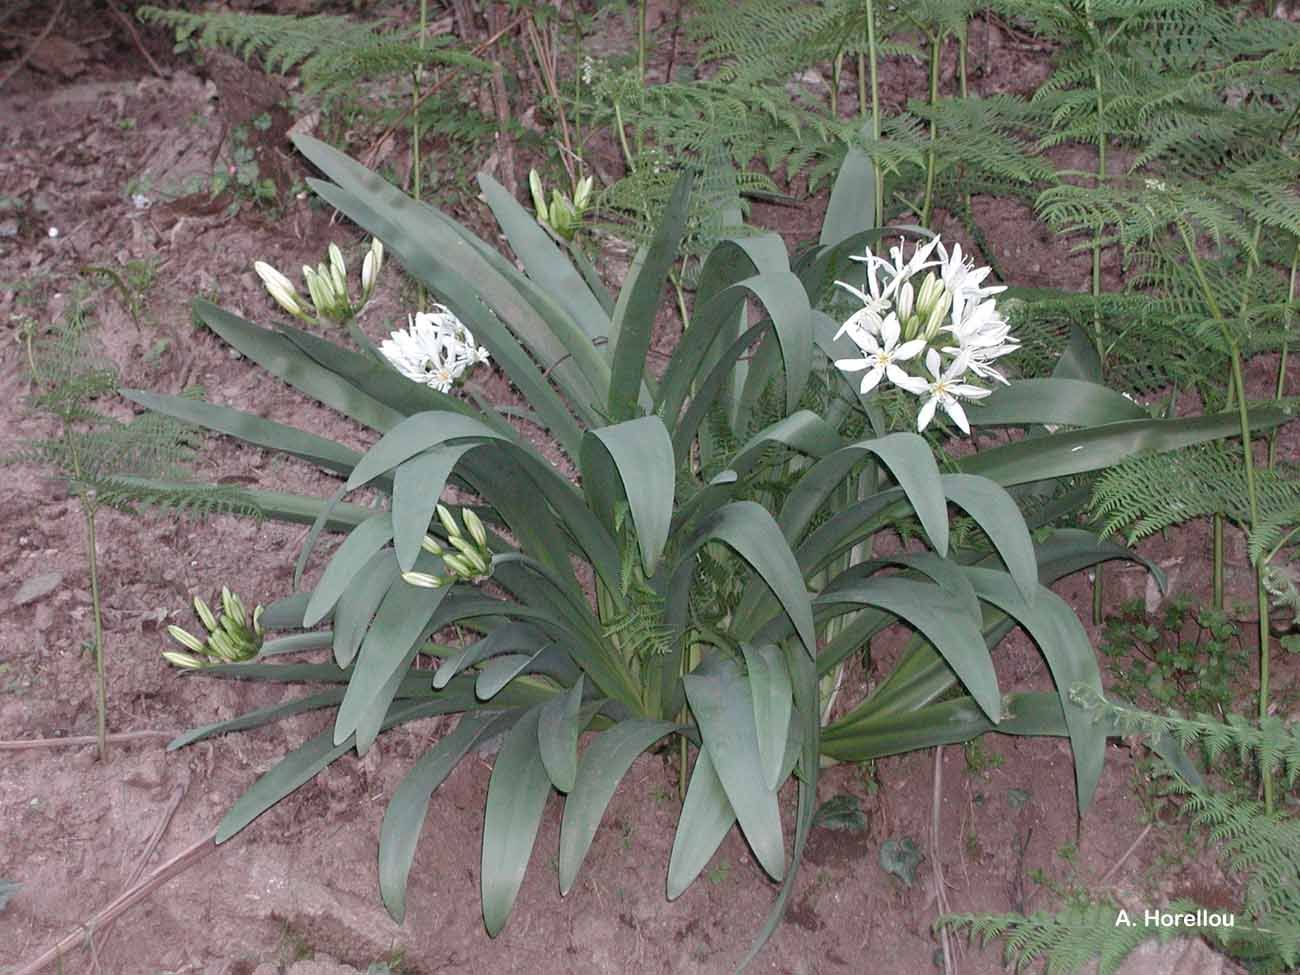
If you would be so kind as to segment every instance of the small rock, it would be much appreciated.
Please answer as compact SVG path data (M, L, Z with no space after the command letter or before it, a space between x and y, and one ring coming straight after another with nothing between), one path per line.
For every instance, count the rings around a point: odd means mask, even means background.
M63 573L55 571L41 574L28 578L21 586L14 600L14 607L23 606L40 599L56 589L62 584L64 577Z

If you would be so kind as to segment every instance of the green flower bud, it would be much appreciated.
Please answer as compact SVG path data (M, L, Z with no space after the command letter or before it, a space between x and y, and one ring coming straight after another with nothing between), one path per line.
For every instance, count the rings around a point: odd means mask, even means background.
M538 221L544 224L548 224L548 212L543 185L539 174L536 169L531 169L529 176L529 184Z
M440 503L436 507L436 513L450 539L453 539L462 535L462 531L449 509Z
M485 550L487 546L487 537L483 523L474 511L467 507L462 509L462 519L466 528L477 545Z
M216 630L218 625L215 617L207 605L201 598L196 596L193 602L194 608L196 613L205 627L210 632Z
M163 651L162 654L165 660L174 665L183 669L201 669L206 666L204 661L191 655L175 651Z
M443 555L444 564L458 576L462 578L471 578L477 574L475 567L465 555L451 554Z
M188 649L197 653L203 653L205 649L203 642L181 627L174 625L169 625L167 629L170 636L180 644Z
M444 551L442 547L433 535L425 534L422 544L422 549L432 555L437 556L441 555Z
M431 574L415 571L407 571L402 573L402 578L406 583L415 587L436 589L448 585L448 580Z

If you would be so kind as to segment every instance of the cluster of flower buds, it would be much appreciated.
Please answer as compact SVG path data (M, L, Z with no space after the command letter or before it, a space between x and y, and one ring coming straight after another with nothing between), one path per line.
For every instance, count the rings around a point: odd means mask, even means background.
M567 241L572 241L581 227L584 216L591 202L593 183L592 177L588 176L578 180L572 201L558 189L553 189L549 206L540 176L535 169L530 171L529 182L538 221L557 236Z
M163 657L176 666L188 669L197 669L214 664L243 662L252 659L260 652L263 640L263 631L260 623L263 607L257 605L250 617L239 597L223 586L221 593L221 617L215 617L208 605L199 597L194 598L194 610L208 633L207 640L202 640L177 625L168 626L168 634L189 652L171 650L163 651Z
M403 572L403 578L408 584L424 588L441 588L460 581L479 583L490 577L492 569L492 553L488 547L486 531L479 517L468 507L461 508L464 530L449 509L439 503L436 508L437 515L447 535L448 548L431 535L425 535L422 547L432 555L440 557L449 574L441 576L415 571Z
M443 393L449 393L474 366L487 363L490 358L488 350L476 344L473 334L446 306L434 305L432 311L409 316L409 329L392 332L380 345L380 352L403 376Z
M375 238L362 262L361 291L358 301L354 304L348 290L346 265L341 249L332 242L328 249L328 263L322 262L315 268L303 266L303 275L310 298L310 310L289 279L267 263L260 261L255 262L254 269L275 301L287 312L304 321L324 325L344 325L359 315L373 294L378 275L382 267L384 250L382 242Z
M847 335L860 350L861 356L836 360L835 365L846 373L866 370L859 390L865 396L884 381L926 400L918 411L918 428L924 430L940 407L964 434L971 430L960 400L978 400L990 395L991 390L965 382L967 373L984 380L1008 382L991 363L1020 347L992 297L1006 288L983 284L991 269L975 267L956 244L950 253L937 238L914 248L905 258L902 246L891 248L889 259L871 253L852 259L866 264L865 291L841 280L835 283L851 293L864 305L845 321L836 336ZM925 374L914 374L909 363L924 362Z

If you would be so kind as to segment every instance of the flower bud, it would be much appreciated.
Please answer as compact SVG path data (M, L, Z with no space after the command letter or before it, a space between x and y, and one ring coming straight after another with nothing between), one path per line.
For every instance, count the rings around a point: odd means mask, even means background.
M295 288L287 278L275 269L264 262L259 261L254 263L254 269L263 282L271 296L284 310L297 317L305 317L305 311L301 304Z
M328 246L328 254L335 281L346 280L346 266L344 258L340 248L335 243L331 242Z
M328 313L332 303L332 290L325 279L314 269L304 264L303 273L314 308L318 316Z
M574 205L577 211L581 214L585 210L590 200L594 183L592 176L586 176L579 180L575 190L574 201Z
M415 571L407 571L402 573L402 578L406 583L415 587L436 589L448 585L448 580L426 573Z
M548 212L543 185L539 174L536 169L530 169L529 184L538 221L544 224L548 223Z
M191 655L175 651L163 651L162 654L165 660L174 665L183 669L201 669L206 665L202 660Z
M444 551L442 547L434 536L426 534L422 542L422 549L432 555L437 556L441 555Z
M451 512L443 505L440 502L436 507L436 513L450 540L452 540L462 535L462 531Z
M462 510L462 519L474 542L481 548L487 548L487 537L483 523L474 511L465 506Z
M925 322L924 337L927 342L933 339L937 334L949 310L952 301L951 294L945 289L934 303Z
M218 626L216 619L207 605L201 598L196 596L193 602L194 608L201 621L209 632L216 630Z
M170 636L180 644L188 649L197 653L204 653L204 644L197 638L181 627L174 625L169 625L167 629Z
M378 238L374 238L370 248L363 261L362 276L362 302L367 301L372 294L379 274L383 264L384 252L383 244Z
M909 280L903 283L899 290L896 305L896 314L900 322L905 323L911 318L914 307L914 290Z
M478 574L475 567L472 562L463 555L455 554L447 554L443 556L443 563L458 576L462 578L471 578Z

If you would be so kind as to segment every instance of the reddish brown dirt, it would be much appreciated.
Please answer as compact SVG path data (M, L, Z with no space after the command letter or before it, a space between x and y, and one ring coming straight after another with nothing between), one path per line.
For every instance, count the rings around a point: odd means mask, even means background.
M252 973L349 971L387 960L409 972L726 972L740 959L777 892L733 833L702 878L674 904L664 900L664 876L679 808L672 771L655 757L640 758L614 798L574 893L558 897L555 866L560 803L551 801L511 924L496 941L482 931L477 884L482 805L491 757L470 760L437 792L412 876L408 920L399 927L382 910L376 884L377 835L387 796L442 726L431 720L386 735L364 760L346 756L223 848L183 874L63 961L63 971ZM155 78L106 13L98 23L59 22L56 35L85 56L29 64L0 93L0 191L13 232L0 237L0 320L12 340L19 314L54 320L81 265L139 259L160 262L144 322L138 329L110 290L93 296L103 349L123 370L126 384L173 392L197 382L210 398L360 446L362 432L241 361L190 319L185 302L200 292L255 320L273 321L272 309L250 268L258 257L288 268L317 258L329 239L359 248L357 234L301 199L272 221L248 205L233 215L187 189L187 177L209 174L231 97L178 63L169 79ZM868 825L861 834L815 830L791 911L751 971L786 973L925 973L935 964L933 860L941 860L953 911L1036 910L1059 903L1031 871L1064 888L1096 884L1142 831L1144 787L1128 749L1112 746L1093 810L1077 821L1068 748L1063 742L993 737L982 743L983 770L953 747L943 750L940 840L929 831L936 755L926 752L878 762L874 774L846 765L826 771L820 798L846 791L861 798ZM0 753L0 876L24 885L0 914L0 966L20 964L76 928L122 889L170 802L180 802L151 867L205 834L259 773L323 726L316 714L167 754L158 740L118 745L105 765L86 747ZM269 601L287 592L300 528L219 518L201 523L107 513L99 522L112 730L185 729L296 696L299 690L182 678L159 658L168 622L189 625L188 599L229 584L250 600ZM37 468L8 466L0 514L0 739L93 734L94 710L85 538L78 504ZM1222 877L1194 856L1170 864L1159 858L1183 843L1177 825L1157 828L1107 883L1119 898L1139 904L1195 889L1222 889ZM1011 258L1038 253L1023 283L1081 286L1087 271L1078 257L1047 244L1026 210L981 200L976 213ZM202 452L200 475L233 483L325 495L334 483L311 469L213 438ZM51 432L22 405L29 388L20 344L0 345L0 406L6 443ZM1205 537L1195 530L1145 548L1170 571L1176 591L1205 593ZM877 853L885 838L911 836L927 856L911 888L880 870ZM1001 655L1004 688L1046 686L1038 652L1021 640ZM755 208L793 239L813 236L820 204L804 212ZM988 90L1022 90L1042 77L1040 53L1003 78L992 55ZM1144 594L1145 576L1120 568L1106 574L1108 599ZM920 89L918 67L896 62L885 77L892 98ZM401 315L400 295L391 286L367 321L373 336ZM960 957L962 973L1000 972L997 950L970 947ZM19 606L22 583L55 572L59 585ZM1088 584L1077 576L1058 587L1084 613ZM498 401L511 393L499 376L487 388ZM1258 363L1251 382L1268 382L1266 363ZM1240 572L1229 580L1242 595L1248 582ZM1165 970L1150 959L1134 971Z

